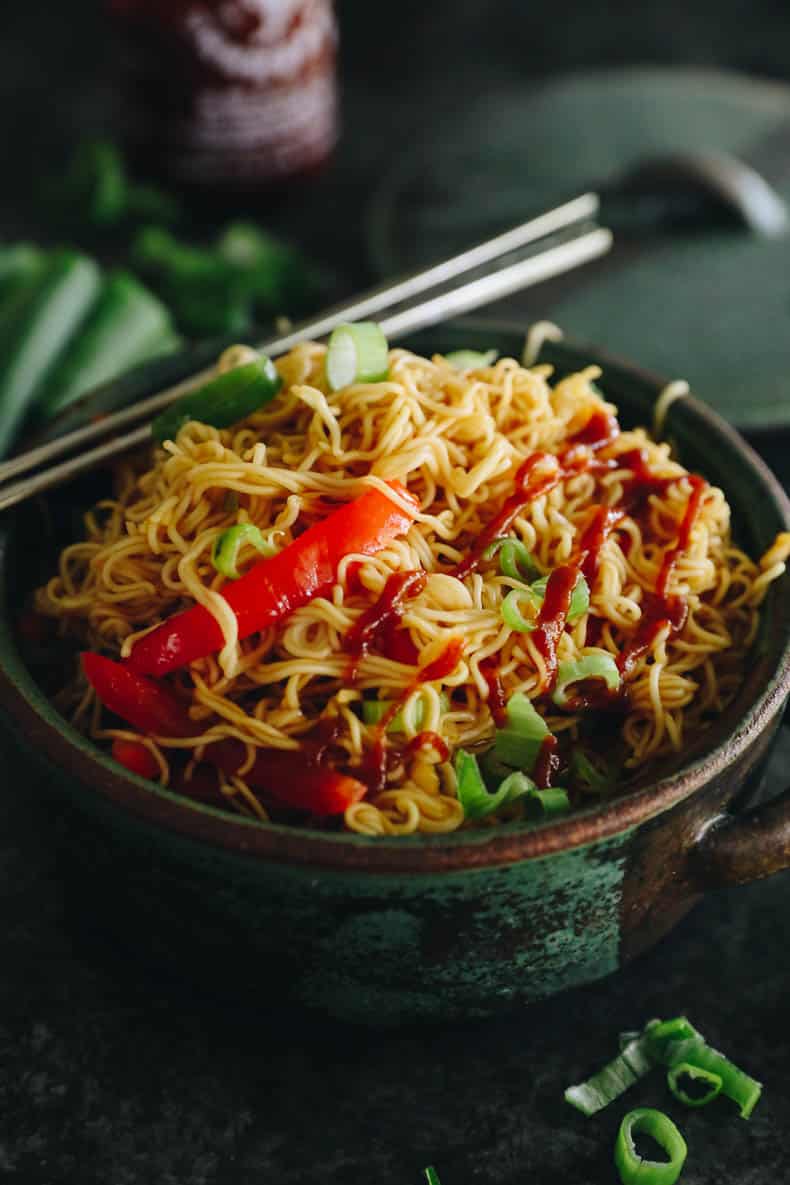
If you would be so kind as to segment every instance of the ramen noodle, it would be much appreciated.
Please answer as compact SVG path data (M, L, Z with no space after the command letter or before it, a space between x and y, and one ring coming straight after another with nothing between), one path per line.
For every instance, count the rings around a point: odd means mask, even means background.
M187 722L142 733L105 707L80 668L58 697L78 727L102 744L130 745L148 759L148 776L183 792L229 805L250 817L340 827L372 836L439 833L527 817L550 785L567 788L571 804L612 791L652 760L675 752L727 706L741 683L767 588L784 570L790 537L783 536L756 562L732 543L729 507L722 491L686 469L644 429L619 430L615 409L595 386L601 372L593 366L555 382L549 366L526 367L512 358L457 360L390 350L387 378L329 389L323 345L304 343L276 362L283 385L276 398L228 428L191 420L161 446L118 467L114 492L86 513L84 537L63 550L56 574L36 595L36 607L81 647L111 658L174 699ZM289 583L316 539L333 539L338 561L328 577L285 599L257 629L242 628L241 602L249 572ZM210 650L166 671L140 663L187 609L215 641ZM339 510L370 506L400 527L346 551L336 537ZM531 769L507 765L507 738L518 747L529 711ZM487 798L476 805L458 783L483 769ZM238 544L233 577L217 567L218 540ZM237 347L219 361L221 371L250 362L255 353ZM317 799L294 800L298 786L320 785ZM459 754L476 759L463 775Z

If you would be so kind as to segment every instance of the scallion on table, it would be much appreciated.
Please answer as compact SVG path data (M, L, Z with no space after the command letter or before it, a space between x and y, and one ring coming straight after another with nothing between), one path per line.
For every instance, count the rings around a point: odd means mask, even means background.
M674 1185L679 1177L687 1156L687 1147L682 1135L671 1119L662 1112L651 1108L641 1108L629 1112L622 1120L616 1140L614 1158L623 1185ZM662 1161L647 1160L637 1152L635 1140L637 1134L651 1136L666 1154L668 1160Z

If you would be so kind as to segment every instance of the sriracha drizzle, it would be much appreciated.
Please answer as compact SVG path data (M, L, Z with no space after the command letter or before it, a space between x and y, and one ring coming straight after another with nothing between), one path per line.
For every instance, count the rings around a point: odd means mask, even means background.
M536 626L531 635L534 644L544 661L545 669L544 690L551 690L556 679L558 665L557 650L560 638L565 628L573 591L579 576L579 568L572 564L568 564L553 570L549 577L543 602L540 609Z
M642 617L634 635L617 659L624 682L667 625L673 635L682 629L689 613L685 598L667 593L678 560L688 547L708 483L696 474L660 478L650 470L646 448L635 448L605 460L596 455L616 440L620 430L616 419L601 409L555 454L536 450L521 463L515 475L514 490L452 573L459 580L476 570L491 542L508 532L516 518L534 500L546 494L567 478L583 473L628 468L632 475L624 479L621 497L615 505L597 505L579 537L571 561L551 571L531 639L545 666L543 692L550 692L557 678L559 642L566 627L572 592L581 574L591 586L598 572L601 548L625 516L642 513L651 494L660 494L685 477L692 489L675 544L665 551L654 592L644 595ZM409 570L389 577L379 600L364 613L346 637L350 662L349 677L355 678L360 660L374 644L391 658L405 640L406 661L416 663L418 655L409 638L398 628L406 600L424 591L427 573ZM387 770L386 728L420 684L444 678L454 670L464 650L461 639L453 638L439 657L422 669L413 682L391 706L378 725L363 775L371 791L384 790ZM483 661L479 668L489 688L488 706L498 728L506 723L506 696L495 657ZM556 736L548 735L542 743L533 775L539 787L549 786L559 765ZM581 688L576 707L607 708L623 701L623 694L611 694L592 682ZM435 749L441 762L450 759L447 745L439 735L423 731L399 751L412 754L427 746ZM600 622L590 619L586 644L593 645L600 635Z
M417 652L410 638L400 636L403 632L397 629L404 611L404 601L421 594L427 584L427 573L416 570L408 570L390 575L378 600L363 613L345 637L345 649L349 655L348 680L353 683L356 679L360 662L367 655L374 644L383 642L386 656L402 662L416 662Z
M626 514L625 510L620 507L599 506L590 522L583 532L576 549L579 564L582 573L591 587L599 566L601 548L611 533Z
M688 605L686 599L678 594L668 595L669 582L679 558L689 545L692 531L699 515L707 483L701 476L687 475L692 491L679 529L676 545L666 550L657 580L655 593L648 596L644 602L642 616L635 636L620 654L618 664L622 677L626 678L631 674L637 662L648 652L658 635L666 626L670 626L670 636L674 636L682 630L688 618Z
M551 787L552 779L560 764L556 750L558 743L557 737L550 733L543 738L533 772L533 779L540 790Z
M422 684L445 678L455 670L463 653L463 640L457 637L451 639L438 657L419 671L415 679L398 698L393 701L385 714L377 725L373 744L369 752L365 770L360 775L367 783L370 789L376 792L382 791L386 784L387 762L386 729L411 696Z
M487 703L495 724L499 727L504 727L507 722L506 704L507 700L496 659L492 657L480 663L480 671L486 681L489 692Z

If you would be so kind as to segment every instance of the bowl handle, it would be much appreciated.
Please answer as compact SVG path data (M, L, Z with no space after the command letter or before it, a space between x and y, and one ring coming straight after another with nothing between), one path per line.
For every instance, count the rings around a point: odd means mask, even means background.
M790 868L790 788L771 800L739 813L729 813L717 817L703 831L695 847L694 867L703 888L721 888L751 882Z

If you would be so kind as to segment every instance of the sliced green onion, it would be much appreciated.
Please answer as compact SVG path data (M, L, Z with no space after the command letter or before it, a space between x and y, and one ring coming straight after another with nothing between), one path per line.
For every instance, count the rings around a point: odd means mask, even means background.
M577 660L563 662L559 664L557 679L552 698L558 708L568 708L572 701L567 689L579 681L595 678L603 680L609 692L617 692L621 683L621 676L614 659L609 654L586 655Z
M490 748L479 757L479 765L486 784L490 791L496 790L502 782L506 778L513 772L513 768L498 759L495 754L494 749Z
M510 803L521 797L531 798L542 793L531 778L521 771L512 771L502 780L496 793L503 794L505 803Z
M527 697L519 692L511 696L507 705L507 727L497 730L494 746L494 758L512 768L528 773L532 772L544 740L550 733L548 726Z
M734 1101L740 1108L740 1116L745 1119L749 1118L762 1093L762 1084L742 1071L724 1055L711 1047L685 1017L678 1017L658 1025L648 1026L646 1033L654 1059L662 1062L670 1068L685 1063L722 1079L721 1092Z
M226 428L245 418L273 399L282 385L282 381L272 361L264 354L253 361L239 366L219 375L197 390L186 394L172 404L153 421L152 434L158 443L175 438L183 425L191 420L196 420L217 428Z
M264 556L271 556L277 553L277 549L270 540L266 539L258 527L250 523L243 523L224 530L215 538L212 553L212 563L216 570L229 579L234 580L238 579L240 574L237 568L237 561L239 550L244 543L249 543Z
M536 628L536 621L524 618L519 608L519 600L528 594L529 589L514 589L509 592L504 599L501 606L501 616L506 625L512 630L518 632L530 632Z
M536 788L529 793L527 803L528 813L546 820L566 813L570 810L570 803L567 791L559 786L541 789ZM515 774L511 777L524 777L520 774Z
M483 554L484 560L490 560L499 552L500 570L504 575L516 580L524 582L536 580L541 577L541 571L532 554L521 540L507 536L497 537L488 547Z
M515 589L508 593L502 602L501 611L502 618L511 629L521 632L529 632L535 628L536 620L524 618L517 604L522 596L526 596L535 611L539 611L543 603L549 576L544 576L523 589ZM568 623L572 624L583 616L589 610L589 588L584 577L580 574L572 591L567 618ZM505 573L519 579L524 577L516 571ZM505 562L501 561L502 570L505 571Z
M590 598L589 587L585 578L580 574L572 591L567 618L568 623L572 624L580 619L589 610ZM543 602L549 577L547 575L536 581L529 586L527 593L538 611Z
M490 366L497 359L498 351L494 349L483 352L468 350L458 350L445 355L445 359L454 369L461 371L484 368Z
M721 1091L723 1083L721 1077L716 1073L698 1067L686 1062L678 1062L669 1069L667 1076L668 1086L674 1097L689 1107L703 1107L715 1099ZM708 1089L704 1094L695 1096L690 1094L680 1085L680 1081L684 1076L694 1081L708 1084Z
M651 1054L656 1061L669 1064L669 1047L674 1043L687 1040L701 1038L701 1034L691 1024L685 1016L679 1016L666 1021L653 1020L649 1022L645 1029L645 1034L649 1039Z
M326 357L326 375L331 390L336 391L355 383L371 383L386 380L389 371L387 339L376 322L360 322L353 324L344 324L337 327L330 336Z
M429 1166L424 1169L427 1185L441 1185L437 1171L433 1166Z
M584 1083L567 1088L564 1095L566 1101L588 1117L601 1110L654 1068L649 1049L649 1040L645 1034L640 1034L621 1049L620 1054Z
M496 792L490 793L487 789L479 768L477 757L460 748L456 754L454 764L458 799L463 808L465 819L479 819L490 814L520 797L530 794L536 789L534 782L523 774L515 772L506 778Z
M670 1067L683 1062L721 1078L721 1091L739 1106L741 1118L748 1119L752 1113L762 1093L762 1084L746 1074L721 1053L708 1045L701 1037L670 1043L666 1049Z
M393 700L362 700L362 718L364 723L368 725L375 725L379 723L391 708ZM423 698L417 698L414 708L413 728L418 731L422 728L425 716L425 704ZM405 725L402 708L393 718L387 727L387 732L400 733L405 732ZM443 712L449 709L449 699L444 693L440 693L440 701Z
M615 1145L614 1159L623 1185L673 1185L678 1180L687 1155L687 1146L681 1134L670 1118L660 1111L648 1108L640 1108L627 1114L621 1122ZM667 1154L668 1161L654 1161L643 1159L636 1150L634 1136L638 1133L643 1133L653 1138Z

